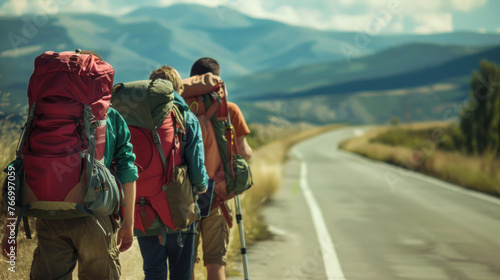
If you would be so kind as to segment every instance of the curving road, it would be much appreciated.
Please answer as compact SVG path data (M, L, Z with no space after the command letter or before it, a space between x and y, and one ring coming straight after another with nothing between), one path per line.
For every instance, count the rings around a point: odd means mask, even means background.
M457 186L381 163L376 162L336 149L340 142L361 132L359 128L346 128L322 135L297 145L291 153L292 159L286 164L283 184L270 206L265 208L264 214L275 237L249 248L250 279L269 279L390 280L500 280L500 200L465 190ZM241 277L233 277L229 279L244 279Z

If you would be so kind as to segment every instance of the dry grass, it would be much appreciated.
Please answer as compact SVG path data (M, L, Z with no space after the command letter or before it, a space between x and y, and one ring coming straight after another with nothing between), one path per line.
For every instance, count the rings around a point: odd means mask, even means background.
M144 279L144 275L142 265L143 267L143 260L140 251L138 243L136 238L134 238L134 242L132 247L127 251L120 254L120 260L122 271L122 275L121 280L137 280ZM73 278L77 279L76 277Z
M18 280L22 280L29 279L31 264L34 250L36 246L36 238L34 230L34 223L30 221L33 237L33 239L27 239L24 237L24 233L21 229L18 239L18 253L17 251L18 256L15 262L15 273L8 270L10 266L3 257L1 257L0 266L0 279ZM1 235L3 236L3 223L2 225ZM4 218L1 219L4 221Z
M379 143L373 143L370 141L391 128L387 127L379 127L367 134L359 137L348 140L341 144L341 148L354 152L369 158L393 164L408 169L424 173L449 182L471 189L497 196L500 194L500 159L468 155L455 151L445 151L437 149L437 145L431 141L427 141L420 148L414 149L398 146L391 146ZM440 128L445 130L451 124L441 122L439 123L429 123L415 124L401 127L401 129L408 130ZM419 139L424 141L430 139Z
M439 152L433 159L426 173L447 181L455 183L462 186L482 192L498 196L500 195L500 159L488 159L476 156L466 156L456 153L451 153Z
M33 239L26 239L24 234L23 225L21 225L18 241L18 257L15 263L15 274L7 269L11 266L3 258L0 262L0 279L7 279L20 280L29 279L29 272L34 249L36 246L36 235L34 231L34 223L32 220L30 223L33 235ZM2 171L4 167L15 158L15 149L18 141L20 125L16 124L4 119L5 120L0 120L0 151L3 151L0 154L0 182L2 184L7 174ZM0 208L0 236L4 236L6 218L5 209L2 204Z

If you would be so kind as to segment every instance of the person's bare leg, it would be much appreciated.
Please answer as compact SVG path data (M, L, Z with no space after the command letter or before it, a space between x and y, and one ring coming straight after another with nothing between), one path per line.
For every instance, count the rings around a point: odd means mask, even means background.
M208 264L206 265L207 273L207 280L226 280L225 271L225 266L220 264Z

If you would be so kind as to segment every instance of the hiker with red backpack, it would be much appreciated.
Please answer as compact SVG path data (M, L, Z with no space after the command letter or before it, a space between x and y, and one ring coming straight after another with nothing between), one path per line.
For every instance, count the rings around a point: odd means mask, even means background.
M207 191L208 177L204 164L204 150L199 123L178 93L183 91L183 85L179 74L173 67L163 66L151 73L149 80L126 83L115 86L112 105L124 116L132 135L131 141L137 155L136 163L140 170L137 186L136 206L134 232L137 238L143 259L143 268L146 280L157 279L166 280L168 275L170 280L187 280L191 278L194 254L195 221L199 218L199 212L196 202L197 194Z
M198 246L200 238L202 239L203 259L207 272L207 280L214 280L225 279L225 267L227 260L226 254L229 241L229 234L232 223L232 210L227 201L246 190L253 184L249 167L247 161L251 158L252 151L245 138L250 131L240 110L236 104L227 101L227 91L220 77L220 67L217 61L211 58L206 57L198 59L191 67L191 78L184 79L184 91L182 95L188 104L190 109L198 117L202 131L205 150L205 165L210 179L215 180L215 191L216 195L209 216L200 220L197 224L197 230L199 234L196 241L195 250Z
M120 279L121 270L117 255L131 247L133 239L135 184L138 174L134 164L135 156L129 143L130 135L125 120L110 105L114 72L113 68L94 52L78 50L74 52L46 52L36 58L34 71L29 81L28 94L30 108L28 120L23 129L17 151L17 158L6 168L15 172L12 188L3 188L4 196L12 194L18 211L16 234L20 221L24 221L24 226L29 239L27 216L36 217L36 226L38 245L34 253L30 276L31 279L71 279L78 260L78 274L80 279Z

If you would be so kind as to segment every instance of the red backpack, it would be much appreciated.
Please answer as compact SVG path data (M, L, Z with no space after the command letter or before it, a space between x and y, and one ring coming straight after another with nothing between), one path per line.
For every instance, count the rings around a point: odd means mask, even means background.
M29 81L28 98L30 107L28 120L23 128L17 150L17 159L10 165L15 172L17 185L15 189L16 206L22 207L19 217L24 215L48 219L61 219L92 215L110 215L118 212L123 193L111 172L104 164L104 152L106 141L106 119L111 97L114 71L111 65L90 54L81 54L77 52L46 52L35 58L34 71Z
M246 161L239 153L234 129L231 124L230 114L227 102L227 91L221 78L211 73L199 76L194 76L183 81L184 89L182 95L191 110L198 118L202 132L204 144L205 156L205 165L209 178L215 181L215 190L217 205L219 205L229 225L232 226L231 220L225 205L224 201L231 199L249 189L253 184L251 171L249 165Z
M193 189L187 176L187 167L183 164L182 155L183 139L185 135L184 117L173 103L174 93L172 82L165 80L159 79L154 81L148 80L119 84L115 86L112 102L115 109L124 117L131 133L131 139L136 157L136 164L139 169L139 178L136 182L137 186L134 229L135 235L140 236L160 235L185 229L198 218L198 210L195 203L196 192L193 193Z

